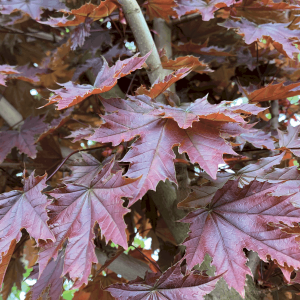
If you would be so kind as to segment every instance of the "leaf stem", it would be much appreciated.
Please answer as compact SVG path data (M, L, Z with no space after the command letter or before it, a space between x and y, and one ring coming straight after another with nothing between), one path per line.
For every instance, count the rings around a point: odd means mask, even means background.
M79 149L72 152L66 157L63 160L54 171L47 179L46 181L49 181L58 171L65 163L71 156L81 151L87 151L99 149L103 148L107 146L107 144L105 144L105 145L97 147L84 149Z

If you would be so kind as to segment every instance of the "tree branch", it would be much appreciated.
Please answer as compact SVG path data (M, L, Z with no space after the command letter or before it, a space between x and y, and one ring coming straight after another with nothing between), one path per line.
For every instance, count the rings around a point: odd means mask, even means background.
M152 51L146 62L149 68L147 71L147 73L152 85L158 78L163 79L164 72L161 63L160 59L151 34L147 24L139 6L136 0L118 0L123 10L128 23L133 33L140 52L143 56Z
M0 95L0 115L6 122L9 126L14 126L15 124L19 124L17 125L21 126L23 122L22 123L23 118L21 114L6 100L4 96Z

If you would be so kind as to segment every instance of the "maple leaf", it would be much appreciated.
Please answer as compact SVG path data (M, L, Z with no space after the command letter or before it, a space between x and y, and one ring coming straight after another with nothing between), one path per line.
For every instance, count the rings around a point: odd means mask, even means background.
M22 235L21 229L25 228L30 235L37 241L40 239L43 240L54 240L55 239L47 224L48 219L46 207L49 203L47 197L40 192L47 187L46 183L46 176L48 175L34 177L34 171L28 178L24 178L24 191L14 190L0 195L0 253L2 253L2 257L7 254L11 246L10 246L14 241L18 242Z
M57 0L13 0L15 1L7 0L1 0L0 7L1 13L4 14L10 14L15 11L19 11L20 10L27 14L32 18L36 20L40 18L40 16L43 11L42 9L57 10L66 8L64 4L61 1Z
M295 156L299 156L300 158L300 149L292 149L295 148L300 148L300 139L298 138L299 134L300 126L298 126L294 127L289 124L287 128L287 133L284 132L280 130L278 130L279 142L279 147L282 149L284 149L292 152Z
M0 85L2 85L6 86L6 80L9 74L17 74L20 72L15 69L16 67L8 65L0 65Z
M61 275L63 271L64 259L64 252L65 251L61 250L58 255L57 259L55 260L52 258L41 275L40 275L38 279L38 273L31 277L31 279L37 279L36 283L32 286L30 290L27 294L25 300L33 300L41 299L47 299L56 300L60 299L61 295L63 291L63 285L64 279Z
M81 47L84 45L86 37L90 36L91 24L93 21L93 19L88 17L86 17L84 22L80 24L76 27L72 33L71 38L72 44L71 49L75 51L78 46Z
M244 122L238 112L243 110L242 106L224 108L220 105L210 105L205 98L199 99L187 107L177 108L153 102L148 96L129 97L127 101L117 98L102 101L106 111L111 114L102 117L106 123L96 130L94 134L86 139L102 143L111 142L115 146L124 141L128 141L138 136L139 138L121 161L132 163L126 175L132 178L143 176L140 181L138 194L130 200L130 205L139 199L150 189L155 190L159 181L168 179L176 183L174 164L175 155L172 148L179 145L179 153L186 152L192 163L198 163L211 176L215 178L218 168L218 164L224 163L223 158L223 153L236 154L220 135L225 134L229 136L234 136L247 131L237 123L227 123L223 120L234 122ZM258 113L260 108L248 105L243 108L248 111L252 110Z
M201 186L193 186L191 187L193 191L188 197L179 203L177 207L192 208L196 208L205 207L213 198L215 194L219 189L223 187L225 183L229 180L237 180L239 188L243 188L244 186L250 184L254 180L261 181L259 182L268 181L274 183L279 183L284 181L284 179L280 179L278 176L277 179L273 178L273 180L268 180L270 173L272 174L274 165L276 165L280 163L285 153L272 157L268 157L260 159L257 163L247 165L235 173L235 174L224 172L223 173L219 172L217 178L214 180L205 175L202 176L210 182ZM283 194L279 195L282 196Z
M94 85L81 85L70 82L60 84L63 88L56 90L52 91L56 94L50 97L49 102L46 106L53 103L57 103L57 109L62 109L73 106L79 103L89 96L92 95L102 93L108 91L117 84L118 79L125 76L138 69L141 68L150 54L150 52L143 57L137 57L139 53L138 53L132 57L122 61L118 60L113 67L109 67L105 59L102 67L95 80Z
M64 112L57 118L53 119L48 125L48 126L47 130L40 135L37 141L38 142L42 140L42 139L56 131L57 129L61 127L70 119L73 109L71 108L69 109L68 109Z
M294 45L295 41L290 39L295 38L299 39L300 35L298 31L294 30L287 29L288 24L284 23L273 23L259 24L259 25L249 21L242 17L240 21L227 20L223 23L220 23L219 25L229 29L229 28L236 29L238 33L244 35L244 37L246 44L251 44L261 39L262 37L267 36L271 38L274 41L280 44L285 54L291 58L293 58L293 53L298 53L299 51Z
M62 9L59 11L66 13L74 15L74 18L70 20L65 18L52 18L45 22L39 22L48 25L55 27L76 26L85 23L86 18L91 18L93 22L110 15L118 6L117 1L109 0L101 1L99 7L91 3L87 3L83 5L78 9L74 9L70 11Z
M64 182L66 183L81 184L85 185L87 181L88 182L91 182L95 177L101 170L105 164L109 162L111 159L111 157L106 158L101 164L96 158L89 154L84 152L81 152L82 159L78 160L75 161L68 165L68 168L70 168L72 172L72 175L68 177L64 177ZM116 173L117 171L121 170L116 163L111 170L112 173Z
M174 60L169 59L164 55L161 59L163 68L166 69L173 70L177 70L184 67L186 68L190 68L191 70L201 74L207 72L212 72L208 65L200 61L197 57L191 56L178 57Z
M171 16L172 16L176 17L177 15L173 8L177 6L177 3L173 0L148 0L142 5L146 8L146 12L149 17L150 22L151 21L155 18L159 18L163 19L168 22L169 22Z
M233 0L213 0L209 1L195 0L177 0L178 7L173 8L177 13L179 17L180 17L186 14L198 12L202 15L202 19L205 21L209 21L210 19L214 18L214 12L223 7L230 6L236 2Z
M127 237L125 232L126 226L124 222L123 217L129 210L123 207L123 202L120 197L126 197L133 195L138 183L137 179L128 179L122 177L122 170L114 174L110 174L113 167L114 159L104 166L99 174L91 181L79 184L68 184L64 187L55 190L49 194L57 200L48 206L50 219L49 225L55 236L57 242L44 244L39 257L40 272L42 272L51 257L56 259L58 252L62 247L65 241L68 240L65 252L64 266L62 275L69 273L70 277L76 282L73 288L80 287L83 283L87 284L88 279L91 269L91 265L98 262L94 251L95 247L93 242L94 234L94 227L97 222L101 229L101 233L106 239L127 248Z
M282 99L286 99L287 97L291 97L295 96L300 95L300 90L295 88L300 87L300 83L293 83L289 85L284 86L284 83L278 83L280 84L269 85L265 87L258 89L247 95L249 102L259 102L277 100Z
M35 158L37 153L34 136L43 133L47 129L48 125L43 122L44 118L36 117L30 117L25 120L23 125L21 126L20 130L8 130L0 132L0 140L5 141L0 146L0 162L2 162L5 158L11 151L12 147L17 147L21 153L26 153L30 158Z
M246 142L250 143L257 148L262 148L264 147L268 149L273 150L275 149L274 142L272 138L270 133L265 133L264 131L253 128L254 129L250 129L247 133L243 133L240 135L236 137L236 143L240 144L239 146L241 150L242 150Z
M272 194L274 196L284 196L293 195L292 199L291 197L291 202L299 206L299 200L298 200L300 189L299 190L300 179L299 172L297 166L293 166L293 167L284 168L278 169L280 168L276 168L271 172L270 172L263 177L263 180L272 183L279 183L277 188L276 189Z
M276 197L268 195L276 189L276 185L254 181L242 189L238 188L238 181L228 181L215 195L208 207L199 209L191 213L180 222L190 223L190 232L189 236L183 244L186 246L186 259L188 268L191 269L197 264L202 262L206 253L213 258L213 263L216 267L218 274L227 271L223 276L229 286L235 288L239 293L244 294L244 286L246 274L250 274L250 270L245 264L247 260L243 252L243 248L249 249L257 252L261 259L265 260L268 254L281 265L287 264L299 269L300 265L299 245L295 240L295 236L283 233L279 228L269 226L268 223L276 223L283 222L286 224L291 224L299 221L300 210L292 206L289 197Z
M25 64L27 65L15 67L17 68L16 69L17 73L12 73L7 76L7 79L17 79L28 82L34 84L38 84L40 80L38 74L47 71L42 69L30 66L30 64Z
M240 113L251 114L257 114L260 112L265 110L264 108L260 108L256 106L245 104L237 106L225 106L224 102L220 105L213 105L208 102L208 94L204 97L196 100L192 103L185 103L178 107L172 107L168 105L160 104L156 105L160 108L155 110L150 114L156 115L160 115L166 118L171 118L175 120L181 128L185 129L192 126L193 122L206 119L207 120L216 121L245 123L245 122Z
M213 290L220 276L212 277L204 276L197 271L188 272L184 275L182 274L179 262L164 272L163 274L159 273L154 274L147 272L144 279L138 278L125 284L114 284L106 288L116 299L123 300L148 300L155 299L159 300L168 299L176 299L180 300L187 299L204 299L203 296Z
M190 73L191 69L189 68L182 68L168 75L162 80L157 79L153 84L150 89L151 90L147 90L145 86L141 86L136 90L136 94L139 95L143 94L148 96L151 98L155 98L159 95L163 93L165 91L174 83L183 78Z

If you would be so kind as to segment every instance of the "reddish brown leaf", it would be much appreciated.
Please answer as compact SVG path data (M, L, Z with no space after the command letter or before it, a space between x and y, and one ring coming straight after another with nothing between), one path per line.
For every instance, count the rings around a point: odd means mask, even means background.
M193 266L203 261L205 254L209 254L213 259L213 263L216 267L218 274L227 271L223 276L230 287L234 287L239 293L244 294L244 286L246 274L250 274L250 269L247 268L245 264L247 260L243 251L243 248L257 252L261 259L265 260L268 254L281 265L287 264L299 269L300 261L299 244L295 241L295 237L284 233L278 228L269 226L268 223L278 223L281 221L289 225L299 220L300 210L292 206L290 202L290 197L275 197L270 195L278 186L267 183L262 183L255 181L242 189L238 188L238 181L229 181L222 189L217 192L208 207L199 209L191 213L181 221L192 225L190 227L191 233L184 243L186 247L186 258L189 270L194 267Z
M9 249L6 254L2 256L2 259L0 265L0 286L2 286L3 280L5 276L6 272L8 266L14 251L16 245L16 241L14 239L11 243L11 246L10 244Z
M154 17L155 18L160 18L165 20L169 22L171 16L177 16L177 15L173 8L177 6L177 3L173 0L147 0L142 6L146 7L146 12L149 17L150 21L152 21Z
M140 87L136 90L136 94L139 95L143 94L148 96L153 99L154 98L161 94L165 91L174 83L183 78L190 73L191 69L189 68L181 68L175 72L166 76L162 81L158 80L154 83L150 89L151 90L147 90L145 86Z
M284 83L278 83L280 84L269 85L260 89L258 89L248 95L248 98L250 102L259 102L276 100L285 99L288 97L291 97L295 96L300 95L300 89L297 88L300 86L300 83L293 83L289 85L285 86L284 87Z
M38 258L38 252L39 250L34 240L35 239L29 239L25 242L24 249L24 257L28 262L27 268L32 268L35 264Z
M57 109L62 109L73 106L79 103L89 96L92 95L102 93L108 91L117 84L118 79L125 76L138 69L141 68L150 54L150 52L143 57L138 57L138 52L136 55L128 59L121 61L119 59L113 67L109 67L105 60L104 63L100 71L97 76L95 81L94 86L90 85L81 85L70 82L60 84L64 88L52 91L56 94L49 98L49 103L46 105L57 103Z
M49 203L47 197L40 192L47 187L46 183L46 174L41 177L34 177L34 171L28 178L24 178L24 191L15 190L0 195L0 253L2 253L2 257L6 255L11 248L11 243L15 241L18 242L22 236L21 229L25 228L32 238L33 237L36 241L41 240L55 240L54 237L47 224L48 218L46 210L46 207Z
M219 25L229 29L229 28L236 29L239 34L243 35L245 40L246 44L251 44L254 42L259 41L262 37L266 36L271 38L272 40L281 44L285 54L291 58L293 58L293 53L299 53L299 51L294 45L295 41L291 40L291 38L295 38L299 39L300 37L299 31L293 30L288 29L288 24L282 23L276 23L256 24L247 20L247 19L242 18L241 21L235 21L227 19L224 23L219 24Z
M76 26L84 23L86 18L91 18L94 22L102 18L110 15L118 6L117 1L109 0L101 1L99 7L91 3L87 3L81 6L80 8L69 11L63 9L59 11L74 15L74 18L70 20L65 18L61 19L62 18L52 18L45 22L40 22L54 27Z
M204 299L203 296L213 290L219 277L208 277L204 276L197 271L190 272L184 275L182 273L180 267L180 263L177 263L162 274L158 273L154 274L150 273L146 273L145 279L138 278L125 284L115 284L108 287L107 289L116 299L123 300L150 300L154 299L157 300L174 299L178 300L189 299Z
M174 70L178 70L184 67L185 68L190 68L191 70L201 74L207 72L212 72L208 65L200 61L197 57L191 56L178 57L174 60L169 59L165 56L163 56L162 58L161 56L162 65L164 69Z
M24 123L18 132L18 130L8 130L0 132L0 140L4 142L0 144L0 162L2 162L5 158L11 151L12 147L17 147L21 153L26 153L30 158L35 158L37 153L34 136L39 135L44 132L45 132L48 126L47 124L43 122L44 118L34 117L28 117L24 122Z
M51 257L56 258L65 241L68 240L65 252L64 266L62 275L69 273L70 277L76 282L74 287L80 287L83 283L87 284L88 279L91 269L91 265L98 262L94 251L95 247L93 242L94 236L94 227L97 222L101 229L101 233L106 239L127 248L127 237L125 231L126 226L122 217L129 211L123 205L122 197L133 195L138 183L136 179L128 179L122 177L122 170L115 174L111 174L111 170L115 161L111 159L111 162L103 167L100 173L91 181L87 181L83 184L79 185L75 184L69 184L65 187L57 189L49 194L57 200L48 206L50 218L49 225L53 232L56 238L56 242L45 244L39 258L39 262L41 273Z

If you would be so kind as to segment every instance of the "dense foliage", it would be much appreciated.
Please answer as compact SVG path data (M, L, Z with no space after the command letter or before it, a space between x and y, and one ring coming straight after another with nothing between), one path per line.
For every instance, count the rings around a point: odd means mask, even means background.
M0 0L0 278L2 299L52 299L242 299L297 299L300 289L300 173L298 169L300 153L300 51L300 1L244 0L159 0L137 1L141 9L128 9L127 3L136 4L135 0L47 0Z

